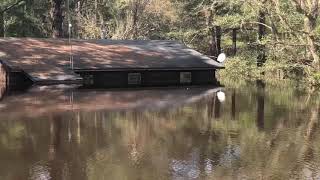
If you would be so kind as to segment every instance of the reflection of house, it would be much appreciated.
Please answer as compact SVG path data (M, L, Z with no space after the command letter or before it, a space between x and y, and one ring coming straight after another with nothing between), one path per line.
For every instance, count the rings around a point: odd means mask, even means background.
M6 84L2 83L0 83L0 101L2 99L6 91Z
M4 67L0 64L0 98L1 100L5 92L6 84L6 75Z
M1 64L0 65L0 84L5 84L6 82L6 74L4 66Z
M62 88L60 84L59 86L36 86L28 89L26 93L18 94L7 94L0 102L0 118L5 115L5 118L10 119L11 117L40 116L47 113L55 113L79 110L84 111L118 111L156 109L168 109L181 106L182 105L198 101L200 99L213 95L218 91L222 90L222 88L199 87L187 88L170 88L146 89L124 90L118 90L114 91L108 90L82 90L69 86Z
M213 84L217 82L215 78L215 71L224 67L222 65L194 50L190 49L183 45L174 41L126 41L104 40L71 40L72 47L67 40L57 39L7 38L9 39L0 39L0 60L5 66L6 71L9 75L9 83L12 84L29 81L36 84L79 84L92 85L104 87L121 87L144 86L192 85L207 84Z

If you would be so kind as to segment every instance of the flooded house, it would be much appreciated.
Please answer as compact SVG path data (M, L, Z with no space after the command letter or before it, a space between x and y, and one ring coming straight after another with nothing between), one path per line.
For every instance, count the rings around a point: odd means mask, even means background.
M216 70L224 68L223 64L216 61L182 44L175 41L145 40L80 40L54 39L16 38L5 38L0 40L0 45L1 81L5 81L7 85L14 87L18 85L28 85L32 84L39 85L68 84L80 84L87 87L107 88L114 87L134 87L157 86L175 86L190 85L219 84L215 76Z

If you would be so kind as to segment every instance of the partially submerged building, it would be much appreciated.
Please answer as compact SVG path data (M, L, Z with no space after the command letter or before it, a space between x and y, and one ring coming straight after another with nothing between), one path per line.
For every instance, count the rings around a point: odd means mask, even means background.
M55 84L82 84L88 87L126 87L149 86L195 85L208 84L217 84L218 82L215 77L216 70L224 68L223 65L208 57L175 41L141 40L73 40L70 42L65 39L45 39L23 38L6 38L0 40L0 62L1 64L0 79L8 84L12 86L28 84L48 85Z

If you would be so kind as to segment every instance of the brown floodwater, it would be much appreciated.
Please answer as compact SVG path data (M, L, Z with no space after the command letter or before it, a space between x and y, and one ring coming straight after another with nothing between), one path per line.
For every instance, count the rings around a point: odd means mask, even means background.
M56 86L52 87L34 87L25 92L2 92L0 96L0 180L6 180L51 180L145 180L168 179L178 180L187 179L320 179L320 163L319 94L297 86L293 83L265 84L261 82L248 82L222 88L210 87L172 88L124 90L86 90L75 87ZM223 96L221 92L225 92L225 101Z

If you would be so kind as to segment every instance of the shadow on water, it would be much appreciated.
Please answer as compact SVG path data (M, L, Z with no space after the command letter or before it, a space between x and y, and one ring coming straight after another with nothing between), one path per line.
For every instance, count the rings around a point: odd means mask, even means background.
M319 95L298 90L290 85L275 86L259 81L240 87L227 87L223 89L212 87L168 88L148 89L118 90L85 90L74 87L34 87L23 93L6 95L0 103L0 179L130 179L266 179L316 179L320 177L320 150L319 111ZM219 100L217 94L219 90L224 90L226 97L224 101Z

